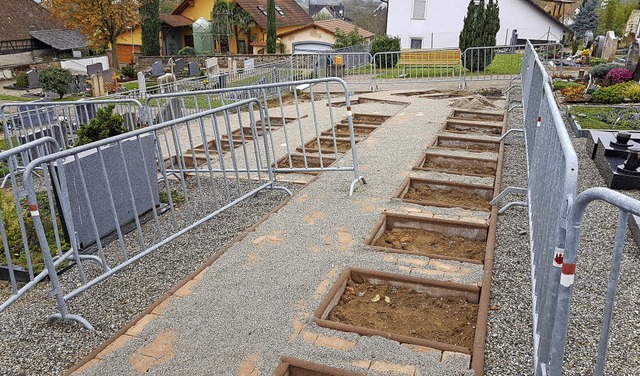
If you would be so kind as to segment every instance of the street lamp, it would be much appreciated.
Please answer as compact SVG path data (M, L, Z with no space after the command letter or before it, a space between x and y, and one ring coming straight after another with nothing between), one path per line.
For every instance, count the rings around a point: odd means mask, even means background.
M134 63L135 57L134 37L134 32L133 34L134 27L130 26L127 26L126 29L130 32L131 36L132 54L132 64Z

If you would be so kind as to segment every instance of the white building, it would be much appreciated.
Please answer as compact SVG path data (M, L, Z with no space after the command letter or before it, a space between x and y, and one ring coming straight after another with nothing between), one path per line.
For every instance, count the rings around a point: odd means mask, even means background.
M387 34L391 36L400 36L402 48L434 48L457 47L469 0L394 0L389 2L388 11ZM497 45L509 44L513 30L517 30L518 39L522 41L528 39L539 41L545 40L554 41L562 40L564 32L570 30L530 0L499 0L501 28L497 35Z

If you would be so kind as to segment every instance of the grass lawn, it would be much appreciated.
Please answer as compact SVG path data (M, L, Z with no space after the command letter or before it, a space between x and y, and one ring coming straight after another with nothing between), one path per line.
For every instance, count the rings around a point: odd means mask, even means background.
M29 102L35 100L35 98L24 98L26 97L8 95L0 94L0 101L11 102Z
M602 107L580 106L572 106L570 112L579 124L581 128L586 129L615 130L640 130L640 118L637 118L639 108L635 107L622 108Z

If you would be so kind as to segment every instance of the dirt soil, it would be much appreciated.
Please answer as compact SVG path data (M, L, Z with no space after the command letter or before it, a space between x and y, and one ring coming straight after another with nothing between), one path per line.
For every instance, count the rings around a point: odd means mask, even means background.
M461 143L463 142L456 142L446 141L438 146L458 150L463 150L473 152L498 151L500 145L496 144L489 145L471 142Z
M450 106L458 108L466 109L471 110L483 110L489 108L493 108L497 107L490 101L481 95L477 94L470 98L463 98L453 101Z
M321 141L320 143L322 152L325 153L333 153L335 150L333 141ZM351 149L350 141L349 143L341 142L336 142L337 151L340 153L343 153ZM315 149L317 148L317 143L315 143L310 146Z
M385 231L379 239L375 242L375 246L398 249L407 251L418 254L432 254L473 260L484 261L486 242L483 241L473 240L459 236L447 236L438 232L415 229L393 228L395 229Z
M292 158L292 166L289 165L289 161L288 158L279 162L278 165L279 168L305 168L304 164L304 160L301 158ZM319 160L307 158L307 168L319 168L320 166ZM334 160L329 160L323 157L323 164L325 167L330 165Z
M469 163L440 162L434 162L426 161L422 167L444 172L454 173L459 174L471 174L484 175L495 176L497 170L494 168L482 166L475 166Z
M350 280L341 299L329 314L328 319L332 321L394 333L464 347L472 349L478 310L477 304L468 303L464 297L432 297L426 294L418 293L407 287L395 287L388 284L374 285L367 282L361 283L356 283ZM375 296L380 295L380 300L373 302ZM386 297L390 298L389 303L385 301Z
M477 127L459 124L451 124L444 129L451 131L456 131L460 132L477 134L488 135L500 135L502 131L498 128L481 127Z
M335 125L335 133L336 137L349 137L349 131L348 127L341 124ZM361 137L369 135L374 129L362 128L354 128L354 136ZM327 131L322 132L324 136L325 134L330 136L332 136L330 127Z
M487 211L489 208L489 201L477 195L470 194L454 189L432 189L427 186L422 186L418 187L410 187L403 198L406 199L418 201L423 201L435 204L445 204L449 206L457 206Z

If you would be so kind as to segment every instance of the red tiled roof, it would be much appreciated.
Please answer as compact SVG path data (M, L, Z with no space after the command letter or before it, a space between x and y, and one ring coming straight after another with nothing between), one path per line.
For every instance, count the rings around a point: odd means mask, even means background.
M189 18L182 15L166 14L161 14L160 17L161 21L173 27L177 27L190 26L195 22Z
M314 22L301 7L297 4L295 0L275 0L276 7L279 7L283 14L276 13L276 23L277 27L281 27L305 25ZM266 29L267 25L266 16L258 7L259 5L266 13L267 5L267 0L236 0L236 3L250 14L261 29Z

